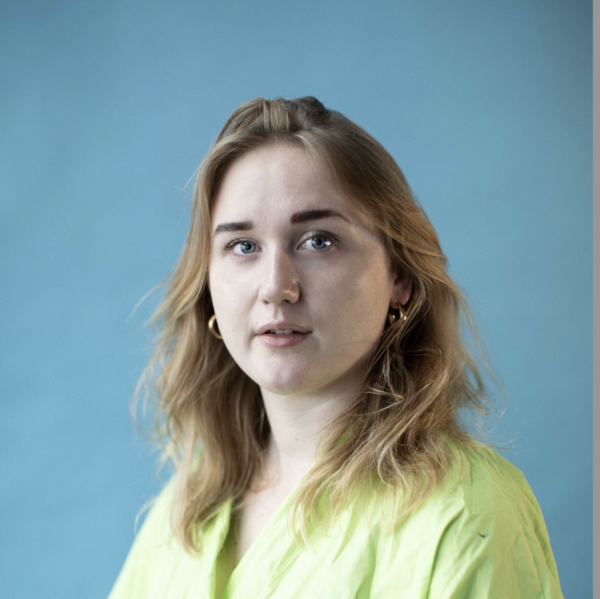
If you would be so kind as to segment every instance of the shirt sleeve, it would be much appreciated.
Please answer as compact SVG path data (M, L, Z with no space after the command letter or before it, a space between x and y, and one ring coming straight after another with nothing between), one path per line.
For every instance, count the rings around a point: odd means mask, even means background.
M161 580L161 570L170 568L171 556L168 551L167 540L165 532L170 530L169 523L169 508L171 496L170 489L167 487L156 500L146 517L135 539L120 573L110 594L108 599L138 599L156 596L156 582Z
M440 538L432 566L428 598L436 599L564 599L560 587L555 563L551 552L546 529L540 511L539 518L528 520L516 517L516 512L509 506L496 505L497 512L482 516L463 512L450 522Z

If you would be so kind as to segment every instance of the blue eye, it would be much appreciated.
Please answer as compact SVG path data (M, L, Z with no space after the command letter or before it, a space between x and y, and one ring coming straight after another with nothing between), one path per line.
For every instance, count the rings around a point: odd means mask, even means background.
M326 235L316 235L306 240L303 245L308 242L312 242L312 248L317 250L326 248L332 245L332 240ZM313 244L315 241L322 243Z
M235 250L235 248L239 246L243 255L253 253L256 245L254 242L247 240L235 240L228 244L227 249L231 249ZM250 249L250 251L244 251L245 249ZM254 246L254 249L251 247L248 246ZM238 253L234 251L233 253Z
M255 242L247 239L237 238L230 241L225 247L225 251L230 251L237 256L248 255L255 253L257 246ZM319 250L324 250L331 246L336 244L337 240L333 235L326 233L314 232L311 237L310 237L303 242L300 247L304 247L309 241L311 245L308 249ZM235 251L238 246L241 251Z

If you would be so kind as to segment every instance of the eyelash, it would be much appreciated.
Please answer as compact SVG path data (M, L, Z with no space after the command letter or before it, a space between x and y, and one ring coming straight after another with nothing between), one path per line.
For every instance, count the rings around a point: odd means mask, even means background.
M325 248L321 248L321 250L315 250L318 251L322 251L332 247L337 244L338 241L336 237L329 233L318 231L313 233L312 233L303 241L301 245L312 239L317 238L322 238L327 240L331 242L331 244ZM242 242L246 242L257 243L245 238L237 238L230 241L225 247L225 251L230 251L237 245Z

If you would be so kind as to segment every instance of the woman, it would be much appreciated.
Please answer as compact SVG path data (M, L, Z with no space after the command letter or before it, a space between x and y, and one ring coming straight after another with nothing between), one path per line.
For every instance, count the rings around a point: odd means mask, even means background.
M489 448L471 438L459 421L458 408L485 411L485 389L477 366L460 337L460 314L471 322L463 296L449 276L437 236L391 156L361 128L311 97L291 101L255 99L234 111L200 168L195 189L189 234L157 316L162 325L162 339L141 383L156 394L166 456L173 460L176 475L157 500L140 531L110 598L330 598L563 597L541 510L521 473Z

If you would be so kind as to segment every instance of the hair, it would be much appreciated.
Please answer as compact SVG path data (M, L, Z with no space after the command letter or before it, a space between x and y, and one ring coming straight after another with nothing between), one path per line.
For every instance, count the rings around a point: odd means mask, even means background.
M392 269L412 279L412 292L407 307L407 318L385 326L360 389L360 399L345 413L325 428L321 442L321 455L298 486L291 505L292 527L298 525L304 539L307 525L325 522L318 506L326 495L330 517L335 517L366 480L393 491L402 501L402 512L395 512L395 520L421 503L438 484L451 463L450 441L463 446L477 444L460 417L459 408L469 408L476 413L486 413L488 395L478 366L461 333L461 322L466 322L480 352L475 325L463 294L447 272L447 263L434 228L413 195L396 161L374 138L342 114L325 108L315 97L306 97L293 100L257 98L243 104L230 116L200 166L193 193L190 228L181 255L165 282L166 292L152 319L160 328L155 351L138 384L135 397L156 401L156 428L165 461L173 461L175 491L172 512L174 530L188 551L201 549L201 529L230 498L238 506L260 470L270 431L259 386L240 369L223 343L209 332L208 323L214 312L207 283L211 241L211 212L219 185L234 160L256 148L285 143L305 150L327 173L349 201L381 231Z

